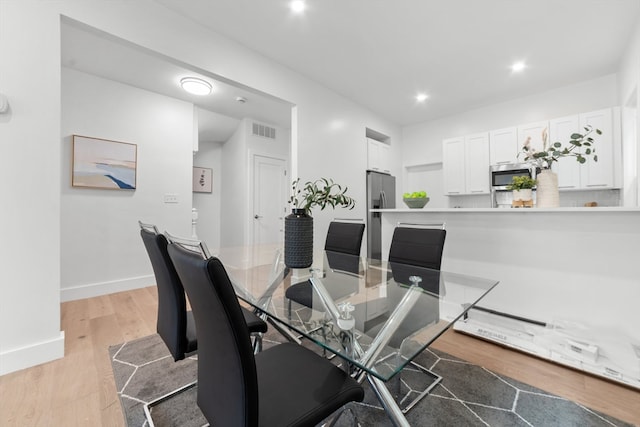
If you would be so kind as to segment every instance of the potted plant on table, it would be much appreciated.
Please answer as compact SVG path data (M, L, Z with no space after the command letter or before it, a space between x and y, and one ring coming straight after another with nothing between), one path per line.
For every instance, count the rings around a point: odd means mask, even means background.
M598 157L595 153L593 134L602 135L601 130L593 128L590 124L584 127L584 133L573 133L570 137L568 144L563 146L562 142L555 142L549 146L547 143L548 137L546 128L542 131L543 148L540 152L531 146L531 138L529 137L525 140L522 150L518 155L524 154L524 161L537 166L541 170L537 177L537 207L559 207L558 177L556 173L551 170L553 163L564 157L575 157L578 163L583 164L587 161L587 158L591 156L593 161L597 162Z
M532 200L532 189L536 184L536 180L526 175L520 176L514 176L512 179L512 183L507 186L508 189L513 191L513 201L528 201Z
M292 206L292 213L285 218L285 265L291 268L307 268L313 263L313 219L310 214L312 208L318 207L323 211L328 205L332 208L340 207L353 209L356 201L347 195L348 187L342 187L331 179L321 178L314 181L309 181L300 187L300 177L292 182L292 191L289 202Z

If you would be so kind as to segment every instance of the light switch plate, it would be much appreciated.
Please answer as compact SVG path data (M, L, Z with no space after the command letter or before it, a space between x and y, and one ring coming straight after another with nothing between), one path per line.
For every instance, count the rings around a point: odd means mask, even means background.
M164 203L170 204L169 203L173 204L177 204L179 202L178 199L178 195L173 193L166 193L164 196Z

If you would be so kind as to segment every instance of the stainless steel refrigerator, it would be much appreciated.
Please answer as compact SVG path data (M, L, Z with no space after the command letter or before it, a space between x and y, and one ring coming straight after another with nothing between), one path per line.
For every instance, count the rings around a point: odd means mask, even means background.
M387 174L371 171L367 171L367 222L366 226L367 232L367 257L373 259L381 259L382 252L381 243L381 214L376 212L371 213L370 209L384 209L395 208L395 177Z

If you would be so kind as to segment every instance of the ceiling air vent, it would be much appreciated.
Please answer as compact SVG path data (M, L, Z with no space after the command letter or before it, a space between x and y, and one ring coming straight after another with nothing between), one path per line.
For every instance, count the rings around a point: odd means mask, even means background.
M255 135L272 139L276 139L276 130L275 128L264 125L257 123L254 122L252 128L253 135Z

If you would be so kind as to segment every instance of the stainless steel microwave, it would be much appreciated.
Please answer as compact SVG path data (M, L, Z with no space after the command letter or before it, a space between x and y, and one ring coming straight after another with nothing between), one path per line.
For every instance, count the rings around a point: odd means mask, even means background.
M512 183L512 178L515 176L527 176L535 180L538 170L535 166L525 163L514 163L512 164L502 164L490 166L490 182L492 191L506 191L508 185Z

